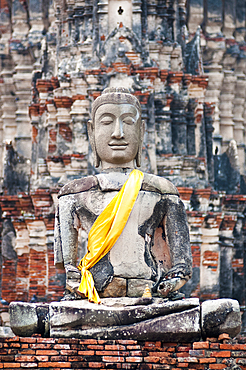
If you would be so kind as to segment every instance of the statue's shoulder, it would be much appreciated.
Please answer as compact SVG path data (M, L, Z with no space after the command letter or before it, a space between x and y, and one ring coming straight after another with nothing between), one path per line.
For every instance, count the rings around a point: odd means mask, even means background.
M65 195L74 194L87 191L98 186L98 181L96 176L89 176L71 181L65 185L61 188L58 194L58 198Z
M157 192L161 194L166 194L175 195L179 196L179 193L176 187L168 180L162 177L150 174L145 173L142 186L142 190Z

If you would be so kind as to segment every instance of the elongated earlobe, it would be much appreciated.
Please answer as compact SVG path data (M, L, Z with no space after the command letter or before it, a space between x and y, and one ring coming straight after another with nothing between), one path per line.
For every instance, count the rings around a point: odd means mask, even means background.
M141 167L141 163L142 153L143 142L145 127L145 121L143 120L141 121L140 130L140 141L138 151L136 157L136 163L137 167Z
M87 128L89 139L91 146L94 158L94 165L96 168L99 167L100 163L100 159L97 153L95 143L95 139L94 134L93 125L91 120L88 120L87 124Z

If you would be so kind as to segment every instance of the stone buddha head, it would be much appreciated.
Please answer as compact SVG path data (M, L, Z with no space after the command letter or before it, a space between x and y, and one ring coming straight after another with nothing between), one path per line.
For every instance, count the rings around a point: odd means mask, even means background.
M144 128L144 123L141 119L141 108L138 99L125 88L106 88L98 98L93 102L92 109L92 119L88 121L88 132L90 141L94 155L95 166L98 167L101 161L102 169L119 167L124 168L135 168L135 163L139 168L141 164L141 157Z

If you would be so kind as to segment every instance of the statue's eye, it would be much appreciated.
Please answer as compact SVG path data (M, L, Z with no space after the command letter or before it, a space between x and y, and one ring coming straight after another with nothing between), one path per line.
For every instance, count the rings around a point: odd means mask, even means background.
M134 124L135 123L135 119L133 117L129 116L127 118L126 116L123 120L124 123L130 125Z
M112 123L113 123L113 118L109 116L105 116L107 117L103 117L100 121L101 124L104 125L108 125Z

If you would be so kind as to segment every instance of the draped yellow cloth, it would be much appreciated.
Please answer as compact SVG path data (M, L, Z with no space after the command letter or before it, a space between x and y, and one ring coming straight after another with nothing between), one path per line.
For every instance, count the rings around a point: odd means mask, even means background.
M89 233L88 238L87 254L82 259L78 267L81 271L81 282L78 291L88 297L89 301L96 303L100 303L101 301L94 285L93 277L89 269L94 266L97 262L107 254L113 246L121 234L129 217L129 216L134 205L143 181L143 173L138 170L133 170L130 174L128 180L126 181L121 189L95 221Z

